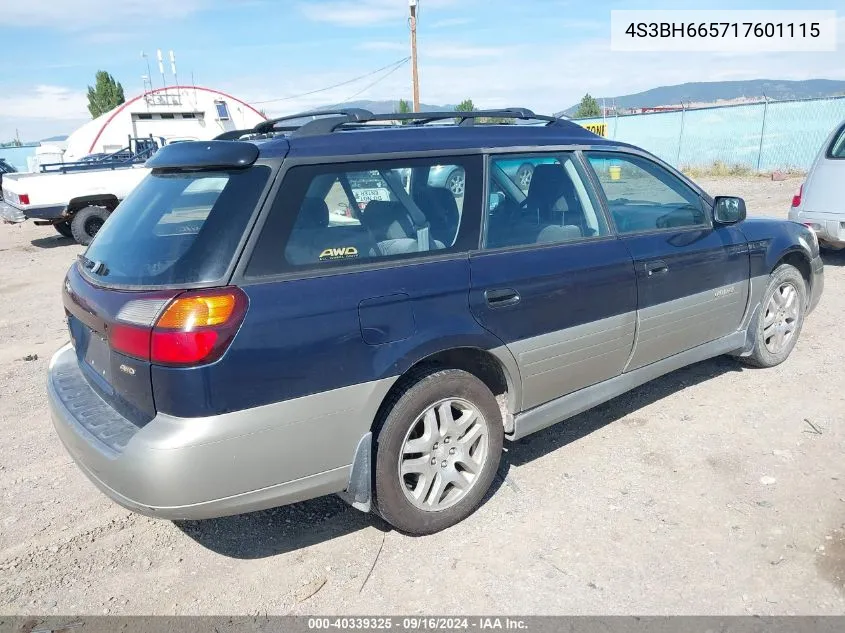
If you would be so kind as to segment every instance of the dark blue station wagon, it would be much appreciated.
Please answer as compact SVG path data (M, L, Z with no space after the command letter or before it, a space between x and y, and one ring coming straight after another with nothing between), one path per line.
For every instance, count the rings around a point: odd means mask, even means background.
M361 510L374 510L398 529L415 534L433 533L465 518L478 506L494 478L505 439L520 439L682 366L726 353L763 368L785 361L823 290L823 267L814 233L796 222L746 218L744 201L730 197L712 198L688 179L644 150L601 138L572 123L517 109L474 113L377 115L359 109L320 113L298 126L290 116L210 141L167 145L148 162L153 171L119 206L65 278L63 295L71 339L50 361L48 389L55 429L82 471L113 500L139 513L171 519L199 519L257 510L337 492ZM447 173L463 186L446 186L435 175ZM507 118L505 124L482 123L481 116Z

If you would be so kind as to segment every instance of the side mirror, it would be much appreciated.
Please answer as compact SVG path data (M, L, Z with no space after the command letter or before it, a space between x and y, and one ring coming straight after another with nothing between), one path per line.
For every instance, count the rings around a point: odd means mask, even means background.
M713 210L714 210L714 219L717 224L729 225L738 223L746 218L746 206L743 198L728 196L719 196L715 198Z

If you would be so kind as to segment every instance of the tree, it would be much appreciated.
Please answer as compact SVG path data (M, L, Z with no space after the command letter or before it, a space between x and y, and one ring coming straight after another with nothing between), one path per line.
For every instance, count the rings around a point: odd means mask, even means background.
M125 102L125 97L122 85L118 82L106 71L97 71L95 81L95 87L88 86L88 107L93 119Z
M460 112L472 112L477 110L472 100L473 99L466 99L455 106L455 111Z
M508 124L513 123L513 119L498 117L480 117L476 120L480 123L497 124ZM473 112L478 110L471 99L466 99L454 107L456 112Z
M594 98L587 92L582 99L574 115L574 118L584 118L601 116L601 110L595 98Z
M408 100L400 99L397 104L396 113L402 114L406 114L412 112L412 107ZM401 125L405 125L410 122L407 120L400 120Z

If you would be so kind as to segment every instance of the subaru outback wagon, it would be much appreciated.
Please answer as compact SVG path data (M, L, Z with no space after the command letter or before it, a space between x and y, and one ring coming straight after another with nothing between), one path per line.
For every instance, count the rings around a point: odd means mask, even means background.
M170 144L148 161L152 173L123 201L64 279L63 295L71 341L50 360L48 389L55 429L80 468L105 494L129 509L158 518L200 519L268 508L333 493L411 534L433 533L465 518L480 504L496 473L505 439L517 440L691 363L727 353L764 368L785 361L823 290L823 269L814 232L796 222L747 218L741 198L712 198L683 175L645 151L597 136L570 122L514 110L377 116L361 109L319 113L299 128L280 118L209 141ZM431 172L459 168L466 178L462 195L431 184ZM526 191L508 166L531 164L532 176ZM480 116L510 118L510 124L481 124Z

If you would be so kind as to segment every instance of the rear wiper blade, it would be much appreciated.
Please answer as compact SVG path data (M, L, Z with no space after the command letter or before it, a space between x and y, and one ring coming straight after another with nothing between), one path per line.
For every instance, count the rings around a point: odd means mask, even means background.
M81 254L77 257L83 267L89 270L93 274L104 276L108 274L108 270L104 262L92 260Z

